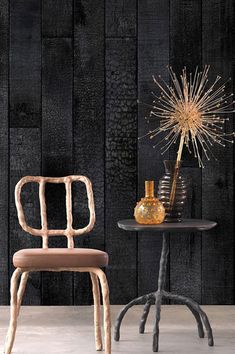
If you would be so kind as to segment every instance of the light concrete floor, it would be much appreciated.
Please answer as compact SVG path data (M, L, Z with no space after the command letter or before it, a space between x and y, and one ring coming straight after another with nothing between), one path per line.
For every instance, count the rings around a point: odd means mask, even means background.
M97 353L94 348L93 323L93 306L85 306L83 307L22 307L22 311L20 315L16 339L13 353L20 354L43 354L58 353L62 354L67 353L93 354ZM203 306L209 317L214 331L215 347L208 347L207 342L207 338L202 339L198 338L196 326L193 318L187 308L183 306L174 305L170 306L166 305L162 307L162 316L160 328L160 352L167 354L187 354L206 353L235 354L235 306ZM152 339L151 333L154 319L154 306L152 308L146 328L146 334L138 334L138 324L141 313L142 306L136 306L130 310L123 322L120 342L113 342L112 353L135 354L146 354L151 353ZM8 324L9 314L9 307L0 307L0 351L3 352L3 344ZM112 314L113 322L121 306L112 306Z

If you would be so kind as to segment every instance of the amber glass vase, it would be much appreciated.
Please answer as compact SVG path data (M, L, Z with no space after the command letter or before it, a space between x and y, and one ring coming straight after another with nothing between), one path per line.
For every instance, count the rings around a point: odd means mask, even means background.
M163 222L165 217L165 209L162 203L155 197L154 196L154 181L145 181L145 197L140 200L137 204L134 211L134 215L137 222L141 224L159 224Z
M178 162L177 168L178 169L176 174L176 161L170 160L165 160L164 163L165 168L165 172L164 176L160 179L158 189L158 197L165 207L166 213L165 222L180 222L182 219L182 214L187 197L187 180L182 175L180 171L181 162ZM175 178L175 190L174 195L173 204L171 207L170 202L172 189L172 185Z

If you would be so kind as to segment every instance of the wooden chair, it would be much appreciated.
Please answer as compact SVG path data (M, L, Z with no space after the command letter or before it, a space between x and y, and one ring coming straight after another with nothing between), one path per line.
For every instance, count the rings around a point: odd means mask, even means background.
M105 274L100 268L108 265L108 257L107 253L93 249L75 249L73 237L81 235L88 232L93 228L95 221L95 213L92 186L90 180L84 176L70 176L57 178L34 176L26 176L21 179L16 186L15 191L15 199L19 222L21 226L24 230L32 235L42 237L43 248L35 249L24 249L15 253L13 257L13 263L16 268L11 279L11 305L10 322L5 345L5 354L10 354L13 346L16 330L19 312L28 277L29 272L42 271L46 271L59 272L63 271L84 272L89 272L91 277L94 303L94 316L95 336L96 350L102 350L102 342L100 318L101 313L100 304L100 298L99 281L101 286L103 302L104 320L105 354L111 354L111 328L109 298L109 289ZM65 230L48 229L45 195L45 183L64 183L66 192L66 205L67 227ZM39 194L41 221L41 229L36 229L27 225L24 214L21 202L21 191L24 184L35 182L39 184ZM73 229L72 202L72 194L71 187L73 182L83 182L86 187L90 217L89 224L85 227L81 229ZM67 237L67 244L68 248L48 248L48 236L63 235ZM21 280L18 288L18 281L21 274Z

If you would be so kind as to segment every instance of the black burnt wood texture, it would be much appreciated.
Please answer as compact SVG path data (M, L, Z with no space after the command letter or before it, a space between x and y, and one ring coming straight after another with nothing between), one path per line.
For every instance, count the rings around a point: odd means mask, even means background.
M201 1L196 1L172 0L170 3L170 64L179 76L184 66L189 73L194 71L197 66L201 70L202 43L201 36ZM196 301L201 302L201 236L193 232L189 235L182 233L170 240L170 247L171 251L170 258L170 270L171 288L172 292L181 293L183 292L186 296L193 297ZM185 148L182 158L183 164L182 172L188 181L188 198L185 209L185 217L201 218L201 200L202 196L201 185L201 170L192 154L190 155ZM170 159L175 159L177 154L177 144L170 152Z
M9 43L9 103L10 127L40 127L41 117L41 16L40 1L36 0L30 0L28 1L20 0L9 1L9 22L10 26Z
M43 31L42 48L42 159L42 174L45 176L63 176L73 174L73 160L72 156L73 152L73 119L72 115L73 71L73 55L72 26L70 26L70 33L65 23L71 21L73 13L71 3L66 7L68 14L63 12L60 2L47 1L47 5L42 7L42 27ZM42 277L42 302L46 305L59 304L63 303L69 305L73 305L73 274L64 272L56 273L47 273L45 272ZM46 187L46 194L48 217L48 224L49 228L53 228L66 229L65 201L65 188L64 184L58 185L52 185L48 184ZM66 237L55 237L50 239L49 246L56 247L66 247ZM53 18L53 5L55 5L55 11L56 15L52 21L48 20L48 11Z
M202 302L216 304L230 304L234 303L234 217L233 183L233 146L227 143L225 149L216 146L215 152L218 161L210 161L202 172L202 213L205 218L209 218L213 217L218 223L219 227L213 232L206 233L202 240ZM202 55L203 63L211 65L211 77L214 78L218 73L223 77L229 78L233 79L233 67L234 67L232 50L233 36L232 30L234 23L233 10L233 1L229 0L225 2L221 1L211 1L203 2L202 13L202 25L203 29L202 38ZM230 121L226 123L225 131L233 131L233 116L230 114ZM227 88L232 89L232 82L230 82Z
M8 94L9 90L8 73L8 58L9 48L8 44L9 30L9 18L8 1L5 0L0 3L0 62L0 108L1 115L0 134L0 213L0 277L2 281L0 288L0 304L7 305L9 301L9 273L8 275L9 267L8 258L9 250L8 237L9 233L8 216L8 197L9 175L8 167L9 165L9 153L8 120Z
M110 265L107 271L108 279L110 284L111 302L120 304L135 296L137 292L137 249L136 238L128 234L124 241L123 235L117 227L116 220L126 215L131 218L136 199L137 177L137 145L136 141L137 133L137 43L136 35L137 11L136 1L123 2L110 1L108 6L106 6L105 59L106 85L105 98L106 126L105 149L105 201L106 250L110 255Z
M89 235L81 238L76 237L76 246L81 247L89 247L104 250L105 246L104 211L105 205L104 185L105 171L105 152L104 148L105 130L104 107L105 78L104 75L104 60L105 56L104 49L105 43L104 30L105 2L100 0L92 0L84 2L75 2L74 15L74 79L73 102L73 170L74 174L81 174L90 178L92 182L95 202L96 220L95 227ZM86 225L88 221L87 199L84 187L80 186L77 183L74 187L74 223L77 228ZM90 279L88 274L79 273L74 276L74 304L90 304L92 300Z
M143 104L152 102L151 90L159 94L151 75L160 76L169 83L169 77L166 66L170 64L178 74L185 65L189 71L194 71L196 66L211 65L211 80L218 74L225 79L231 78L227 88L232 91L234 78L234 56L232 42L234 35L234 16L233 1L135 0L124 1L118 0L1 0L0 6L0 212L1 217L0 230L0 304L9 304L9 282L13 270L12 259L13 253L21 248L40 247L40 239L26 234L19 226L14 202L14 186L23 175L62 176L72 174L82 174L88 176L93 182L97 221L93 231L88 235L75 239L76 247L87 247L105 250L109 253L110 263L106 271L110 287L110 298L112 304L123 304L136 297L156 289L156 277L161 248L161 239L150 231L142 230L137 237L136 233L120 230L117 225L118 220L132 219L135 204L144 194L144 180L153 179L156 185L164 172L163 159L176 159L176 150L172 149L162 157L160 147L153 149L151 140L137 139L158 123L147 124L144 117L149 115L149 107ZM227 143L225 148L214 148L218 161L204 161L205 169L200 169L192 156L185 152L183 156L184 164L182 171L190 180L189 196L184 217L216 221L219 225L214 229L206 232L193 230L188 235L180 230L169 238L170 250L165 289L185 294L204 304L234 304L233 169L233 146ZM23 304L67 305L92 304L90 278L85 274L35 274L30 276ZM66 226L64 185L46 187L46 196L48 207L48 221L50 228ZM32 184L23 189L23 202L28 223L40 227L40 221L37 185ZM85 189L81 184L73 184L74 227L81 227L89 221ZM53 247L66 247L66 237L53 237L48 244ZM226 124L225 131L233 131L232 117Z
M22 248L40 247L40 239L28 235L20 228L17 217L14 199L14 189L16 184L20 178L26 175L41 174L41 132L40 128L41 120L41 27L40 29L41 17L40 2L33 0L27 1L18 0L9 2L9 96L8 113L9 121L8 130L9 146L9 226L9 277L13 271L12 260L13 253ZM39 217L37 199L33 198L37 195L37 186L33 184L24 188L23 193L23 202L27 215L27 223L39 226ZM24 299L24 304L41 304L41 278L40 274L31 274L29 280L26 293Z
M169 63L169 21L168 17L169 11L169 3L163 0L158 2L151 0L145 2L139 2L138 13L138 97L140 101L148 104L152 103L153 97L151 94L152 90L156 94L160 93L156 86L153 82L152 75L157 77L161 74L164 79L168 82L168 76L166 67ZM161 248L162 242L161 238L152 237L152 235L143 231L138 238L138 290L139 296L153 290L156 288L156 275L159 269L159 260L161 253ZM153 149L153 142L148 139L140 139L138 145L138 198L140 199L144 194L144 184L145 180L154 180L155 184L155 193L157 193L157 185L160 178L164 174L163 159L168 159L168 153L163 157L159 149ZM148 124L146 118L149 114L149 108L140 103L138 106L138 136L141 137L149 130L153 129L158 123L156 120ZM169 283L169 270L166 277L166 286L168 289ZM148 271L155 268L155 271Z

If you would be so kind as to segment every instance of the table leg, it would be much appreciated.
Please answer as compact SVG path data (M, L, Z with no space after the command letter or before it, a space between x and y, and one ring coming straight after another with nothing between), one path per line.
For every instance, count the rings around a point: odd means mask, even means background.
M158 291L156 294L156 305L155 303L156 308L156 312L155 323L153 331L153 341L152 348L153 352L158 352L159 344L159 326L161 311L162 295L161 291Z
M152 346L153 352L157 352L158 351L159 343L159 325L160 319L161 309L163 290L165 284L167 268L167 263L169 251L169 241L168 237L165 232L164 234L163 232L162 248L160 262L158 281L158 290L156 293L156 302L155 304L156 308L156 312L155 323L153 331L153 342Z
M191 299L184 296L173 294L164 290L165 283L167 270L167 263L169 251L169 240L167 234L163 232L163 239L159 270L158 283L158 290L149 294L141 296L133 300L126 305L121 311L118 316L116 320L114 332L114 339L119 342L120 336L120 327L123 319L127 311L133 306L138 304L145 303L143 314L141 318L139 329L139 333L144 333L146 321L150 310L151 304L155 303L156 313L155 322L153 332L153 342L152 346L153 352L157 352L159 348L159 326L161 310L162 298L166 297L165 298L179 302L187 306L191 312L194 316L197 323L199 337L202 338L204 337L203 323L207 332L208 340L208 345L213 346L214 344L213 335L209 320L205 312L200 308L199 304Z
M126 313L132 306L137 305L150 300L154 298L155 297L155 293L153 292L154 293L147 294L139 297L131 301L122 309L117 317L114 328L114 339L115 341L119 341L120 337L120 327L123 319Z
M201 318L203 322L207 333L208 339L208 345L213 347L214 343L212 330L210 324L210 323L206 314L200 307L198 303L191 299L187 297L166 292L167 291L163 291L163 296L167 298L181 303L186 305L191 309L193 309L192 314L196 313L198 314L198 318L197 316L196 320L200 318L199 317ZM199 326L201 326L200 323Z
M186 304L186 305L189 309L195 318L195 319L197 323L198 330L198 334L200 338L204 338L205 335L200 314L193 308L191 304L187 303Z
M145 326L147 319L152 303L151 299L148 299L144 307L143 313L140 321L139 329L139 333L143 334L145 330Z
M140 322L139 329L139 333L142 334L145 332L145 327L148 315L149 315L149 313L151 305L153 305L153 301L152 300L148 300L145 304L142 316ZM195 318L195 319L197 323L198 330L198 334L200 338L204 338L205 334L204 333L203 325L201 319L200 314L192 308L194 307L188 303L184 304L187 306Z

